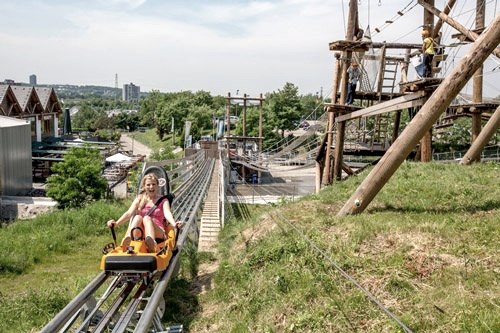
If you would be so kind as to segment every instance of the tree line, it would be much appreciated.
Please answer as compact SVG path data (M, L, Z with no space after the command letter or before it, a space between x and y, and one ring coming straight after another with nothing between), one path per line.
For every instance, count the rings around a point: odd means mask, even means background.
M103 137L116 130L127 131L136 131L139 127L154 128L159 140L163 140L168 135L175 135L180 137L179 145L183 145L185 121L191 122L190 134L196 142L202 135L211 134L214 130L215 124L214 119L225 119L227 100L225 96L212 96L208 91L199 91L195 92L187 91L163 93L158 91L152 91L135 103L119 101L103 98L94 97L67 103L67 107L76 106L80 109L72 119L73 127L85 131L96 132ZM296 129L301 120L306 118L316 110L322 108L319 96L311 94L299 95L298 87L291 83L286 83L281 89L265 94L262 107L263 123L264 149L272 145L285 136L286 131ZM251 136L258 136L259 107L248 105L246 113L246 135ZM241 115L243 106L231 105L231 114L241 117L235 128L231 130L234 135L242 135L243 131ZM136 112L123 112L110 116L105 112L114 109L121 109L136 110Z

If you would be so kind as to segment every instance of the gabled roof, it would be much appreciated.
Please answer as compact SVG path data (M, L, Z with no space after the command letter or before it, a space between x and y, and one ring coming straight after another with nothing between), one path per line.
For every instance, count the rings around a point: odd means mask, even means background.
M0 115L9 116L16 116L22 114L22 110L11 87L8 85L0 85Z
M53 88L43 87L36 87L34 88L40 100L41 104L45 111L45 112L49 112L51 113L53 112L60 113L62 112L62 108L57 97Z
M18 102L23 112L31 114L38 114L43 113L44 109L40 102L40 100L34 88L30 86L29 87L23 86L11 86L12 90L13 91Z

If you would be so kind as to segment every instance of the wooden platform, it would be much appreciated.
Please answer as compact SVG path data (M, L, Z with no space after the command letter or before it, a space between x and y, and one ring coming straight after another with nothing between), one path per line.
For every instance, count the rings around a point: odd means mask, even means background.
M421 79L415 80L402 83L399 84L401 93L402 92L414 92L422 90L431 91L435 90L444 79L442 78L423 78Z

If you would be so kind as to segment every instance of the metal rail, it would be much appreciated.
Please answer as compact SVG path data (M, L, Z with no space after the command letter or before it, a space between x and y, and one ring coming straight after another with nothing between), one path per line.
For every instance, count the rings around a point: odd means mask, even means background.
M181 253L187 242L196 242L198 234L196 218L206 195L215 163L213 159L207 159L203 151L185 159L151 163L149 165L161 166L172 176L171 183L175 185L175 199L173 207L173 214L185 223L177 238L177 249L171 259L168 267L164 272L148 273L117 273L102 272L77 296L41 330L42 333L65 332L111 332L115 333L126 332L161 332L165 330L161 322L161 314L158 309L163 299L164 293L171 279L177 273ZM110 277L114 277L107 288L96 303L96 292ZM150 297L145 297L148 290L152 290ZM146 303L143 310L139 311L142 303ZM172 175L168 169L175 170Z

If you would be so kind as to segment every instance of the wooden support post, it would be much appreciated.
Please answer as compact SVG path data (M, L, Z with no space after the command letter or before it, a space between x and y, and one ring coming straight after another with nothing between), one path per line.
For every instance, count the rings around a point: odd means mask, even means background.
M423 23L424 29L427 28L431 34L430 35L434 34L433 33L434 23L434 15L426 10L424 10L423 17ZM422 0L429 6L434 7L434 0Z
M383 45L380 51L380 56L379 75L378 80L377 91L379 95L379 101L381 100L385 71L385 63L386 47L387 46Z
M345 122L337 124L337 127L335 149L334 172L334 180L341 180L342 176L343 150L345 135ZM353 41L358 15L358 4L357 0L349 0L349 17L346 38L349 41ZM352 51L344 51L343 54L342 80L341 91L340 104L345 104L345 98L346 100L348 78L347 71L352 55Z
M420 142L420 162L430 162L432 159L432 129L430 129L423 137ZM424 11L424 18L423 25L428 28L432 35L434 25L434 18L433 14L425 10ZM434 5L434 0L424 0L426 4L433 7Z
M331 160L331 149L333 142L333 137L334 121L335 113L329 110L328 115L327 143L326 149L325 164L324 166L323 181L325 183L332 183ZM341 67L341 63L340 58L341 54L337 52L335 55L336 60L334 70L331 103L336 104L337 95L338 87L340 83Z
M473 85L472 103L482 103L483 99L483 66L481 65L476 72L473 77L472 81ZM485 0L476 0L476 12L475 29L484 29L485 23ZM471 130L471 144L475 141L479 135L481 131L481 111L477 111L472 113ZM480 158L479 154L477 158Z
M480 153L481 151L495 133L500 126L500 105L494 113L490 118L475 141L473 143L460 162L460 164L468 165L475 161L479 161Z
M404 60L402 63L401 70L401 82L404 83L408 82L408 69L410 60L411 50L412 49L406 49Z
M230 161L230 144L229 140L230 132L230 115L231 95L229 91L228 94L226 106L226 116L225 114L226 120L226 130L225 132L226 142L227 148L226 146L227 152L227 157Z
M470 50L444 80L394 143L388 150L355 192L340 210L337 216L343 216L360 213L365 209L406 158L426 132L430 129L471 77L473 74L500 42L500 16L497 15L491 24L471 46Z
M478 39L479 35L475 32L471 31L461 24L453 19L443 12L441 12L436 8L425 3L425 0L418 0L418 3L424 7L428 11L432 13L444 21L449 25L470 39L470 40L475 41ZM500 58L500 49L497 47L491 51L494 55Z
M262 112L263 100L263 96L261 92L260 96L259 105L259 124L258 133L259 137L258 142L259 156L262 157L263 145L263 116ZM259 184L261 181L262 172L258 171L258 178Z
M322 170L323 169L320 163L318 162L316 162L315 167L315 193L319 193L321 188Z
M399 130L401 119L401 110L397 111L396 112L394 118L393 126L393 130L391 144L396 140L399 134Z

